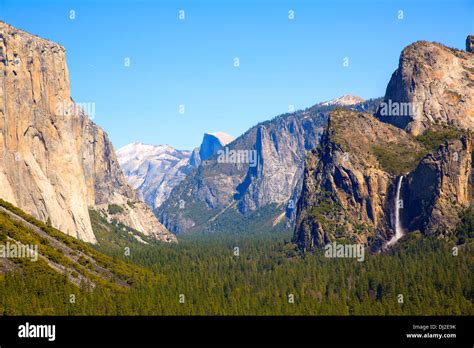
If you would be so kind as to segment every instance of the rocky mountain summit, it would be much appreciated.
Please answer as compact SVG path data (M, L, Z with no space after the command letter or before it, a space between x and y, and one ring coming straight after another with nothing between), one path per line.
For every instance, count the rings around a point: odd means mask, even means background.
M226 145L235 139L233 137L223 132L218 132L214 133L204 133L202 144L191 152L178 150L168 145L148 145L140 143L135 143L129 144L121 148L117 152L119 162L129 183L137 192L140 198L144 200L152 209L158 209L161 205L169 196L173 188L179 184L194 168L198 167L201 163L214 155Z
M377 112L377 117L381 120L395 125L415 135L421 134L432 124L436 123L450 125L465 129L474 129L474 54L467 52L450 48L437 43L418 41L406 47L401 54L398 68L393 74L387 87L384 101Z
M326 102L320 103L321 106L328 106L332 105L339 106L348 106L363 103L365 100L362 98L357 96L349 95L343 95L343 96L336 98Z
M0 21L0 197L39 219L46 222L70 235L91 243L96 242L89 215L89 209L100 209L105 216L115 209L108 209L111 204L118 206L122 214L116 214L114 218L145 234L170 242L176 238L155 219L150 209L137 199L135 192L127 183L118 162L112 145L106 133L92 121L70 96L69 79L64 48L58 44L39 38Z
M262 209L266 209L263 219L271 227L280 222L291 221L294 216L296 202L301 186L306 153L317 145L326 122L327 112L338 106L334 104L324 106L320 103L308 109L282 115L253 127L205 161L172 191L169 198L156 212L162 222L171 230L177 233L197 231L214 231L222 228L220 221L233 221L232 226L239 226L239 222L252 214L257 214ZM358 110L374 110L381 100L372 100L350 106Z
M335 240L366 244L379 248L393 237L395 229L395 193L398 181L403 175L401 199L404 203L400 223L406 232L419 230L427 234L448 233L459 221L459 211L469 206L469 181L471 170L472 141L470 134L456 131L437 131L429 136L438 139L440 134L446 138L432 150L430 141L424 138L417 138L401 129L379 121L370 114L343 110L338 110L331 113L319 146L308 154L305 169L303 187L297 210L295 239L303 250L311 251Z
M375 117L368 113L339 110L331 112L319 146L309 153L306 160L302 192L297 207L294 241L305 251L311 251L335 240L368 245L375 251L385 247L394 236L398 226L404 234L416 231L426 235L450 236L460 221L460 214L472 204L472 137L474 101L473 64L474 56L470 53L448 48L436 43L418 42L404 49L401 56L399 67L390 80L384 100L378 108Z
M205 133L202 141L200 146L194 149L192 153L189 161L190 165L194 167L198 167L202 162L210 158L214 155L226 145L233 141L235 138L223 132L216 132L214 133Z
M158 146L139 143L131 143L117 150L117 154L118 160L130 185L137 191L139 198L144 200L150 207L154 209L159 207L168 197L171 191L178 183L182 181L190 170L189 159L191 155L190 151L185 151L177 150L168 145L160 145Z
M199 150L200 160L203 161L208 159L215 154L226 145L233 141L234 139L233 137L223 132L218 132L214 133L205 133Z

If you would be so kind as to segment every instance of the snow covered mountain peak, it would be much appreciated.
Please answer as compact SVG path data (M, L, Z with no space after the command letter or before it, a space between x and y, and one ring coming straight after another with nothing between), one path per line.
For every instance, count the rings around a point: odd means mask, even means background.
M215 132L211 133L205 133L211 135L218 139L221 143L224 146L231 142L235 139L234 137L224 132Z
M345 106L354 105L366 101L362 98L357 96L349 95L343 95L343 96L324 102L323 102L318 105L325 106L336 105L341 106Z
M152 145L136 142L124 146L116 151L118 160L131 186L136 189L138 194L147 204L153 208L157 208L168 196L171 191L179 182L185 178L188 169L191 152L178 150L169 145Z

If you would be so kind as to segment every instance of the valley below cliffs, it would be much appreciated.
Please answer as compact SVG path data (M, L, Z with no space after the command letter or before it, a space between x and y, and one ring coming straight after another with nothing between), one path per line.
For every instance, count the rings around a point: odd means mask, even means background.
M181 151L168 146L130 144L116 152L108 136L71 97L65 51L63 47L0 22L0 197L52 226L86 242L98 242L91 224L90 210L109 223L121 224L148 237L167 242L177 241L175 234L194 232L230 232L294 230L293 239L301 250L311 251L335 240L364 244L375 250L384 249L400 224L404 234L419 231L424 235L447 236L453 234L462 213L472 205L472 147L474 72L473 54L424 41L409 45L402 52L398 67L391 77L384 97L365 101L359 97L347 95L259 123L235 139L222 132L205 134L201 145L191 151Z
M231 342L264 344L301 343L396 346L406 343L463 345L471 342L474 311L474 41L473 28L474 0L428 1L173 1L105 0L69 1L0 0L0 346L87 345L195 344Z

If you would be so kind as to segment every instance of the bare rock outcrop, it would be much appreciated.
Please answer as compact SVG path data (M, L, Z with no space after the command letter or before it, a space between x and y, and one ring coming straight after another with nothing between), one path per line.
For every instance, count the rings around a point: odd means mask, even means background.
M121 197L122 201L136 201L135 193L126 182L118 163L112 145L103 130L92 122L70 97L69 80L65 51L62 46L17 29L0 21L0 197L19 207L40 220L50 221L52 225L68 234L88 242L95 243L96 239L92 229L88 209ZM160 239L168 239L169 233L161 230L144 230ZM136 210L149 209L138 204Z
M176 233L214 230L213 224L221 226L235 220L234 225L239 225L240 221L245 221L250 214L259 215L261 225L265 222L274 227L283 221L285 225L293 225L296 212L296 202L302 188L304 163L307 152L317 145L325 125L329 111L341 106L358 110L375 110L381 99L366 100L352 96L344 96L334 100L317 104L307 109L281 115L253 127L229 144L223 147L221 153L217 153L204 161L178 185L172 191L169 198L156 212L163 224Z
M466 51L472 53L474 53L474 35L468 35L466 39Z
M377 119L371 115L342 110L338 110L331 113L319 146L307 155L302 192L298 203L294 239L303 251L311 251L335 240L369 245L374 250L381 249L395 234L395 206L401 204L401 226L405 234L418 230L427 235L445 236L451 234L459 221L459 213L469 206L471 200L470 179L472 172L472 139L469 131L442 128L430 130L430 134L418 137ZM400 202L396 202L396 187L401 175L405 177L401 186ZM440 139L438 145L433 144L433 139Z
M428 234L443 235L449 233L459 222L459 212L470 205L471 199L470 178L472 174L472 142L471 133L463 134L457 139L447 139L433 152L424 157L413 172L408 177L403 193L405 200L402 218L407 223L407 231L419 230Z
M393 124L415 135L421 134L433 123L449 125L465 129L474 129L474 54L468 52L450 48L437 43L420 41L407 46L401 54L398 68L393 74L387 88L384 100L377 113L380 120Z
M472 53L449 48L439 44L420 41L406 47L401 55L398 69L394 72L388 86L384 100L377 109L376 116L340 111L332 112L320 145L307 156L302 193L298 205L294 238L302 250L311 251L337 239L358 243L368 244L375 249L381 249L394 234L396 229L409 233L417 230L427 235L449 236L460 221L460 213L472 203L472 137L471 132L474 127L474 57ZM394 210L401 211L399 221L396 225ZM397 202L395 185L400 188Z
M305 152L316 145L325 121L325 115L316 111L314 113L306 112L284 115L257 125L207 159L172 191L170 197L157 211L160 221L173 231L179 233L206 230L210 224L230 209L243 216L271 204L278 205L277 211L267 218L270 220L285 213L286 207L302 175Z
M369 114L361 113L345 110L335 110L331 114L319 146L307 155L302 192L298 202L295 234L294 238L303 250L311 251L336 239L343 239L350 242L367 244L381 238L386 239L392 234L392 212L390 203L394 195L394 184L400 168L391 168L385 160L403 153L408 161L413 162L422 149L407 133L393 126L381 122ZM382 153L386 149L391 152Z

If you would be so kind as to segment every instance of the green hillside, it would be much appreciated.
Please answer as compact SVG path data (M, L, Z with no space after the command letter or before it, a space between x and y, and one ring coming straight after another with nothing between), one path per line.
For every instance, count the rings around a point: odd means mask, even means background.
M458 228L464 244L458 246L458 255L454 257L452 251L455 241L443 241L422 237L417 232L407 237L407 241L388 253L372 255L366 253L364 263L353 259L329 259L320 254L301 256L290 242L290 233L283 231L272 233L251 232L246 234L218 233L207 235L191 235L181 238L178 244L168 244L149 241L148 245L142 244L123 231L123 227L108 223L97 215L91 215L99 244L93 247L68 236L32 218L6 202L0 201L1 207L6 207L14 216L0 210L0 245L8 238L27 244L38 244L41 256L67 268L67 272L59 272L48 265L44 258L32 263L28 260L0 259L0 315L187 315L311 315L360 314L383 315L474 314L473 297L473 249L471 235L472 211L464 213L463 225ZM31 225L15 221L19 216ZM80 275L84 278L82 282L73 281ZM46 234L42 236L32 226L38 228ZM403 294L403 303L399 303L399 294ZM288 301L291 294L294 298L294 304ZM70 301L72 293L75 297L75 304ZM130 253L126 255L125 248L129 248Z

